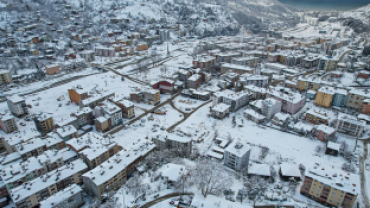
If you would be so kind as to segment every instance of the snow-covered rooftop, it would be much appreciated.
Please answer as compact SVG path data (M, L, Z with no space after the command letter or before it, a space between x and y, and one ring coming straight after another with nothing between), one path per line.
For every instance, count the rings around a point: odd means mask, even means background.
M248 174L254 175L265 176L271 176L270 170L270 166L268 164L264 164L250 163L248 169Z
M366 122L362 120L360 120L354 116L348 114L340 113L338 115L338 120L353 124L354 125L362 126L364 127L366 126Z
M68 136L77 132L77 129L72 125L66 125L68 126L64 126L56 129L56 133L61 137L64 138Z
M17 150L20 154L21 155L26 154L28 152L35 150L44 146L46 146L43 140L39 138L33 138L26 142L19 144L15 146Z
M280 167L281 173L283 176L294 177L301 177L301 173L299 169L298 165L294 164L283 163L279 165L281 166Z
M223 68L227 68L241 70L249 72L255 69L250 68L250 67L237 64L223 63L222 66Z
M12 199L14 203L16 203L40 191L49 187L54 184L67 178L79 172L87 169L87 165L83 161L82 159L77 159L79 160L74 161L67 165L62 166L62 167L57 169L37 178L30 181L18 187L11 190L9 194Z
M317 131L321 131L325 133L326 134L330 135L336 131L336 129L322 124L320 125L319 125L315 127Z
M181 165L169 163L170 164L165 164L157 171L161 172L163 177L167 177L169 181L177 181L180 177L182 175L186 175L188 171L185 167L184 165Z
M57 206L62 202L63 202L76 194L80 192L82 192L82 188L79 186L75 184L72 184L72 185L60 191L49 197L45 200L40 202L40 208L53 208Z
M237 157L241 157L245 155L251 148L249 144L243 143L238 140L240 139L235 139L229 146L225 148L225 152L230 152L232 154L236 155Z
M231 106L223 103L220 103L218 104L213 107L212 106L212 111L223 113L227 111L230 107Z
M266 119L266 117L261 114L258 113L252 109L246 109L243 113L245 114L243 115L248 115L256 119L261 120Z

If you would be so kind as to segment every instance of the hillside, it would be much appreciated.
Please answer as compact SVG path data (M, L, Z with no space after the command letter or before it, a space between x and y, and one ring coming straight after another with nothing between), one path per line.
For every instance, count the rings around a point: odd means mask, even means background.
M369 5L353 10L345 12L344 12L339 16L339 20L346 26L350 26L356 33L369 32L370 30L370 3Z

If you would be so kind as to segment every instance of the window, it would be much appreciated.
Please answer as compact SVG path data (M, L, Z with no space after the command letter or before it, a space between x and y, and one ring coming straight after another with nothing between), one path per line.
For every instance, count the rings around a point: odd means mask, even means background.
M332 200L329 201L332 202Z

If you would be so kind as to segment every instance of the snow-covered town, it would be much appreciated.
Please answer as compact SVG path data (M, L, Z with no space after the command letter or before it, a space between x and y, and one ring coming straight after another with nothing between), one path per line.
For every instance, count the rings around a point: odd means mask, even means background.
M317 207L370 208L370 45L369 26L370 5L347 11L302 11L274 0L198 0L0 0L0 207L11 208L158 208L273 208Z

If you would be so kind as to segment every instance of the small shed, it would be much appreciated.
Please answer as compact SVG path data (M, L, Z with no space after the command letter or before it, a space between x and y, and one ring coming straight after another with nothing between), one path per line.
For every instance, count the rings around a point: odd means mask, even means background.
M325 154L333 156L338 156L338 155L340 148L340 144L332 142L328 141L330 142L327 142Z

